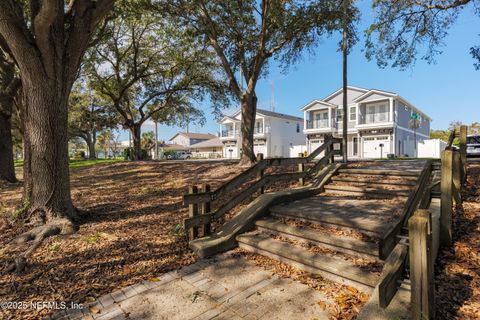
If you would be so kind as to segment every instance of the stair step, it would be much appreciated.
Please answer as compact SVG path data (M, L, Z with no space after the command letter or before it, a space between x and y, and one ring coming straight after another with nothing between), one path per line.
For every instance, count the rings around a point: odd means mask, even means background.
M332 177L332 181L337 182L343 182L357 184L367 184L365 183L376 185L382 185L405 186L414 186L416 183L416 178L407 180L399 179L389 179L384 176L379 176L375 179L362 178L352 177L346 177L340 175Z
M366 287L371 289L377 284L377 276L358 267L352 265L342 260L333 258L319 254L312 253L307 250L297 246L292 245L282 241L273 239L263 234L243 234L236 237L240 247L246 250L254 252L277 260L312 273L318 274L333 281L340 281L358 287L362 289Z
M398 190L409 190L413 187L412 185L398 184L391 182L390 183L386 182L378 182L372 181L374 182L364 181L350 181L336 180L328 186L350 186L364 188L371 188L381 190L393 191Z
M339 173L353 174L372 175L396 176L413 176L417 177L420 175L421 171L417 170L403 170L387 169L389 170L383 169L372 169L350 168L344 168L346 169L341 169L340 168Z
M305 205L294 203L290 205L283 206L281 205L270 208L271 215L282 218L301 219L304 221L311 223L328 224L330 225L344 227L357 230L361 230L373 233L379 236L385 232L390 228L390 224L383 221L376 216L372 216L368 214L367 209L360 206L356 208L346 208L329 206L331 207L322 207L321 203L316 203L313 201L309 205L312 209ZM389 213L388 208L384 208L384 214L386 217Z
M362 187L358 186L342 185L331 184L324 186L325 190L339 191L343 191L359 193L368 195L369 193L376 194L380 194L396 196L408 196L411 190L408 189L390 190L382 188L366 187L368 186Z
M378 244L371 242L363 241L352 237L340 236L323 232L310 228L300 228L291 226L276 220L272 220L262 219L255 222L256 226L260 231L271 232L300 240L305 240L338 251L347 253L353 255L365 256L365 254L374 257L378 257L379 251Z

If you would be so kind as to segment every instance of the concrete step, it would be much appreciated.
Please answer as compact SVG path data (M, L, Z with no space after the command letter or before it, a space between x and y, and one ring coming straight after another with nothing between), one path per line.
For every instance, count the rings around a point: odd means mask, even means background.
M421 174L421 170L406 170L384 169L377 169L355 168L343 168L345 169L340 169L339 172L341 174L345 173L346 174L352 174L371 175L394 176L413 176L417 177Z
M364 241L351 237L335 235L330 233L318 231L312 228L304 227L305 228L291 226L280 221L271 219L262 219L255 222L258 230L279 235L296 240L305 241L337 251L353 255L364 257L378 257L379 253L378 243Z
M388 190L384 188L365 186L339 185L333 184L329 184L324 187L326 191L333 191L330 193L339 193L344 194L341 192L346 192L356 194L368 196L369 194L376 195L384 195L388 197L408 197L411 190L409 189Z
M263 234L248 233L236 236L240 247L245 250L257 253L285 263L301 269L311 273L318 274L333 281L342 283L356 287L361 290L367 290L371 291L376 284L378 279L376 275L353 265L344 260L332 258L324 255L313 253L301 247L297 246L278 240L273 239L267 235Z

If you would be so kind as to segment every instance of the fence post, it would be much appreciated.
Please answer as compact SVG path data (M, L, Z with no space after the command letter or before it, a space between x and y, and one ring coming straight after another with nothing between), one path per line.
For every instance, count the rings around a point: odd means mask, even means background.
M463 125L461 127L460 125L459 142L460 155L461 169L461 181L462 185L465 182L467 169L466 164L467 166L467 159L466 155L467 147L467 126Z
M194 217L198 215L198 204L194 203L195 204L189 204L189 217ZM194 227L195 228L190 228L188 231L188 236L190 241L196 239L198 236L198 228ZM198 193L198 188L195 186L189 186L188 194L194 194Z
M210 212L211 210L211 205L210 201L208 201L201 204L201 214L206 214ZM211 231L211 223L206 223L208 224L203 225L202 230L203 228L203 236L207 236L210 235ZM207 193L209 193L211 190L210 185L208 184L202 184L202 192Z
M461 160L461 155L459 151L455 150L453 150L452 174L452 178L453 184L452 188L453 197L455 204L459 204L462 202L461 195L462 177L461 179L463 172L463 168Z
M298 172L302 173L303 172L305 171L305 164L303 163L299 163L298 166ZM300 186L304 186L305 185L305 181L304 177L300 177L302 178L299 178L299 184ZM298 156L300 158L304 158L304 154L303 153L299 153Z
M411 302L413 315L413 319L434 319L435 315L434 276L433 261L431 251L431 235L432 230L431 213L427 210L418 209L415 213L409 220L408 224L409 232L409 252L410 270L411 292Z
M256 157L257 163L263 161L264 157L263 153L258 153ZM258 176L259 179L262 179L264 175L264 169L261 169ZM264 193L264 187L262 187L259 189L259 193L262 194Z
M451 246L452 234L451 230L452 226L452 209L453 201L452 203L453 181L453 150L447 149L442 152L441 157L441 206L440 229L440 244L443 246Z

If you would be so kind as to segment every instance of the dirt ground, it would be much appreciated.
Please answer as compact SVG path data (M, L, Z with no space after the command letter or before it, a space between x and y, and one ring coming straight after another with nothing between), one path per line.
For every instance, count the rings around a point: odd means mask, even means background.
M98 165L72 170L72 199L82 215L82 221L78 232L70 236L57 236L48 238L29 260L26 272L20 275L13 275L0 271L0 301L63 301L81 303L89 301L104 294L194 262L196 258L187 247L187 241L180 224L187 215L187 209L182 206L182 197L189 185L209 182L214 188L238 173L238 166L231 163L207 162L169 163L147 162L133 163L124 162ZM13 214L21 196L21 183L0 185L0 218ZM0 319L36 319L48 313L48 310L0 310ZM8 240L22 230L10 229L4 220L0 220L0 248L4 247ZM4 268L10 255L3 252L0 256L0 269Z
M440 251L436 266L436 313L438 319L480 319L480 313L480 162L468 164L468 179L462 193L463 203L455 209L453 223L453 247Z
M102 295L194 262L197 258L187 247L185 234L181 227L181 222L187 215L187 209L182 206L182 196L191 184L211 183L212 189L240 172L237 165L225 162L195 162L173 163L144 162L134 163L123 162L85 167L72 170L72 198L82 217L79 232L70 236L57 236L47 239L29 260L29 264L25 273L18 275L6 274L3 269L11 255L1 251L6 243L22 230L10 228L3 218L12 215L19 204L21 195L21 183L11 184L0 184L0 301L63 301L81 303L90 301ZM464 205L457 207L454 219L454 244L452 248L441 251L436 267L437 315L439 319L478 319L480 306L480 163L469 165L468 184L463 193ZM353 319L369 297L348 287L342 287L319 278L314 278L294 268L261 256L240 252L264 267L281 275L295 279L330 294L338 302L328 307L333 319ZM52 310L0 310L0 319L38 319Z

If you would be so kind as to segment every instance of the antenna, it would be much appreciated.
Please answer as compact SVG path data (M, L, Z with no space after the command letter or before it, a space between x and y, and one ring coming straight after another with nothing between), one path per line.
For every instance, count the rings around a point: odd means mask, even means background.
M271 104L270 108L271 106L271 111L274 112L275 112L275 90L274 81L272 80L268 81L270 82L271 88Z

